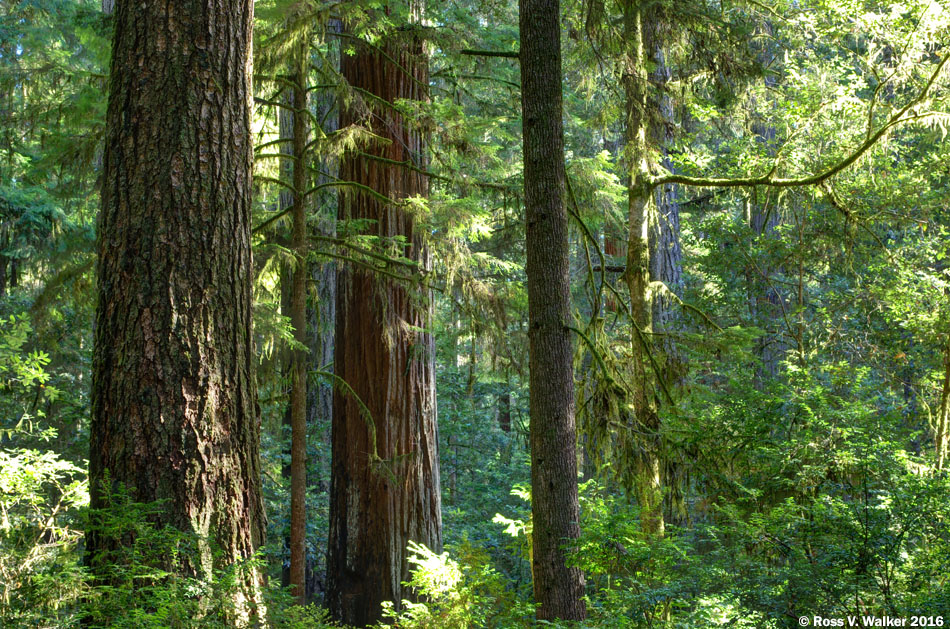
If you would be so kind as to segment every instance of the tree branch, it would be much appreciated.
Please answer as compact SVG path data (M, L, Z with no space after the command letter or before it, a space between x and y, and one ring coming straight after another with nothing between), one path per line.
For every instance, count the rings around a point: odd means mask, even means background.
M497 51L476 49L464 49L459 51L461 55L505 58L520 59L520 52Z
M915 119L916 115L904 119L905 114L913 107L925 99L939 75L950 59L950 52L941 59L941 60L920 92L875 132L867 136L866 140L849 155L836 164L819 173L805 177L789 178L774 177L779 163L775 162L769 172L762 176L733 178L716 178L698 177L675 174L651 177L649 184L652 189L660 185L673 184L706 187L752 187L756 186L785 187L797 187L820 184L853 164L893 127L905 121Z

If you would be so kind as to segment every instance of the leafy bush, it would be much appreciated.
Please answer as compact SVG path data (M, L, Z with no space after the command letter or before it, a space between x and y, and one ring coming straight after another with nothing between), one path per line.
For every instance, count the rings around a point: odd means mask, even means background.
M139 628L212 628L231 629L244 626L258 626L259 619L236 617L233 602L249 579L249 571L261 573L264 562L259 557L237 564L213 570L210 575L190 576L179 568L183 565L199 566L208 542L189 532L184 532L170 526L158 526L153 522L162 509L161 503L135 503L121 490L106 496L106 506L93 512L86 530L100 532L124 541L108 554L95 558L101 565L100 574L107 575L105 579L91 582L87 594L84 622L90 627ZM264 606L267 625L279 629L294 629L330 627L325 610L312 605L300 607L291 595L274 583L264 591Z
M137 504L122 490L107 495L105 507L90 513L86 469L61 458L48 445L57 432L46 426L43 403L59 396L46 369L50 360L44 352L27 351L32 331L25 317L0 318L0 441L0 609L0 627L56 628L77 626L127 628L232 628L240 624L226 603L237 590L248 568L260 569L258 559L220 570L204 579L182 576L175 568L183 564L198 565L199 541L194 535L154 523L162 508L161 503ZM298 607L290 595L274 587L264 591L268 625L282 629L328 627L325 611L314 606ZM82 540L91 531L126 541L112 552L94 558L107 580L96 580L84 564Z
M50 378L45 369L50 359L44 352L26 350L31 328L24 316L0 319L0 411L3 422L0 426L0 592L0 626L64 627L59 620L77 609L84 589L84 574L78 563L81 530L77 526L80 511L88 502L85 471L48 450L41 450L37 447L55 437L55 431L43 426L42 401L55 398L59 393L47 384Z
M78 545L83 533L75 526L77 510L89 502L83 471L49 452L41 453L32 449L0 449L0 585L0 626L9 627L19 626L50 627L60 626L55 619L76 608L84 588L84 574L78 563Z
M491 567L487 553L464 542L454 549L461 560L452 559L449 552L437 554L423 545L409 541L409 561L415 568L408 584L421 600L417 602L406 600L402 601L402 610L396 611L392 602L384 602L384 617L390 619L396 627L408 628L423 628L466 629L470 627L501 627L524 626L527 620L526 613L533 615L533 607L519 604L502 576Z

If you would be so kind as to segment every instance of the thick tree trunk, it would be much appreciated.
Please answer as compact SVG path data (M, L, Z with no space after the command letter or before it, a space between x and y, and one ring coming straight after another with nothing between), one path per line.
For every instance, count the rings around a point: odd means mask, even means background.
M397 604L410 594L401 584L408 579L407 544L411 539L438 551L441 546L441 506L434 370L434 340L430 331L433 304L431 292L349 265L338 275L335 363L336 376L342 381L334 391L332 462L327 601L333 616L349 625L366 626L381 616L381 602L389 600ZM378 50L359 44L354 55L342 55L341 70L349 84L378 98L352 104L341 113L341 127L368 120L374 133L390 141L373 143L364 154L345 154L340 167L340 179L359 183L395 201L427 193L427 179L418 171L395 164L402 161L424 166L424 137L390 106L399 99L424 100L427 96L427 66L421 43L409 34L383 42ZM387 204L358 189L341 194L339 218L372 220L369 231L424 268L430 266L429 253L410 213L398 204ZM374 108L369 118L365 107Z
M107 493L123 484L138 502L163 501L158 524L168 524L200 537L200 557L183 557L174 570L208 579L213 570L250 558L262 541L264 513L260 495L259 431L253 370L250 225L251 177L250 100L251 1L222 4L201 1L187 5L164 2L117 4L98 247L98 303L95 337L90 455L91 506L94 510L107 504ZM93 527L86 538L91 569L103 580L109 580L108 553L124 543ZM253 572L234 602L235 620L259 614L258 578Z
M672 294L681 295L683 290L682 267L682 250L680 244L680 211L676 186L669 185L655 188L653 200L657 209L654 215L656 222L649 226L649 260L651 280L661 282ZM648 127L648 141L661 156L664 168L673 170L669 156L674 140L674 106L666 87L671 78L671 70L666 61L662 34L666 23L663 19L654 21L652 41L646 48L652 50L655 68L651 74L651 80L657 89L649 99L650 108L654 115ZM670 391L676 391L684 381L688 367L682 353L676 342L676 334L683 331L684 324L681 307L666 290L653 293L652 306L654 345L660 367L659 377L663 379ZM684 523L688 516L685 500L686 471L680 462L667 454L660 463L667 518Z
M529 370L533 548L532 566L538 619L582 620L586 615L583 572L567 565L563 546L579 536L575 410L569 276L568 216L564 203L565 175L562 114L559 0L520 0L523 138L526 227L526 267L529 308Z

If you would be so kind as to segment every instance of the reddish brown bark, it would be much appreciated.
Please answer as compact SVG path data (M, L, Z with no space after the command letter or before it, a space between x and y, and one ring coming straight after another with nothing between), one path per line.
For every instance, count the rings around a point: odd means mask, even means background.
M401 584L408 579L407 544L410 539L438 550L441 545L441 519L434 378L434 341L429 329L432 313L432 293L418 286L409 286L350 264L342 269L338 278L335 372L344 383L335 390L332 435L332 466L327 599L332 615L348 624L365 627L381 616L381 602L391 600L398 604L409 595ZM430 258L412 217L399 202L404 198L427 194L427 179L416 171L393 163L406 161L423 167L424 138L389 105L400 99L425 100L428 72L420 42L408 35L383 42L378 50L360 44L354 55L342 55L341 73L354 88L377 97L356 101L341 112L341 128L361 122L387 141L373 143L362 155L354 152L343 157L339 177L368 187L396 203L386 203L360 190L343 192L340 201L340 219L371 219L368 231L398 249L400 254L427 267ZM391 239L402 236L405 244L397 244ZM362 412L360 401L365 404L369 417Z

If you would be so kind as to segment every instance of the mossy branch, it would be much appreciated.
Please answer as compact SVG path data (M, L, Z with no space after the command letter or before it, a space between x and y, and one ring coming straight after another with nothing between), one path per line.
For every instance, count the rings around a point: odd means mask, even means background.
M376 473L380 473L394 484L399 484L391 465L412 456L413 452L398 455L388 460L382 458L378 451L377 428L370 409L350 385L343 378L332 372L322 369L318 370L310 370L312 374L329 378L336 384L338 388L355 400L359 409L359 413L367 427L370 449L368 453L370 469Z
M926 98L941 72L950 60L949 52L939 62L920 92L893 115L875 133L869 133L864 142L843 159L822 171L813 175L801 177L785 178L774 176L780 163L775 161L767 173L761 176L730 178L721 178L699 177L676 174L671 174L650 177L649 184L651 190L661 185L674 184L705 187L752 187L757 186L780 187L799 187L820 184L852 165L884 136L892 128L904 122L916 119L914 115L905 118L905 114Z

